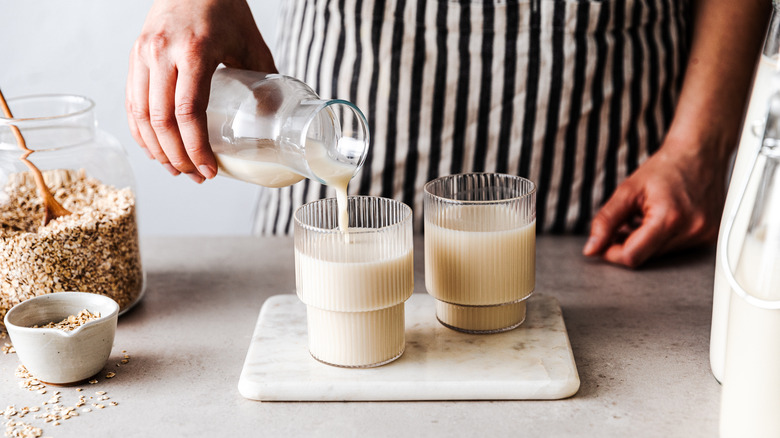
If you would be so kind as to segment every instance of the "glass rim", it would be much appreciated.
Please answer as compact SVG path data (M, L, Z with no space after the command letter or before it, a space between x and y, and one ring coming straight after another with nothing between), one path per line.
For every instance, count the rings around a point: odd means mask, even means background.
M412 209L406 204L395 199L377 196L357 195L351 195L347 197L347 203L351 199L372 199L383 200L400 205L403 211L403 215L398 221L388 225L374 228L364 228L348 229L348 234L370 234L388 230L404 226L407 223L411 223L413 215ZM295 223L303 229L321 234L342 234L342 232L338 227L332 228L325 228L319 227L305 223L299 218L299 214L303 209L320 203L331 202L337 203L337 199L333 197L329 197L320 199L304 204L297 208L293 215Z
M365 134L365 147L355 165L355 170L352 175L353 178L361 169L366 160L369 151L370 143L370 134L368 126L368 122L362 111L353 103L349 101L341 99L316 99L302 102L303 103L313 103L317 105L312 112L311 116L305 122L301 131L300 144L306 144L306 141L309 129L316 116L326 109L335 106L345 106L354 112L358 117L362 124L363 130ZM326 184L313 170L311 174L316 177L319 183Z
M440 176L428 182L424 185L424 195L432 198L440 202L451 204L471 204L480 205L503 204L515 201L521 201L536 194L537 186L533 181L527 178L515 175L493 172L470 172ZM434 184L448 179L452 179L478 175L493 175L526 182L531 184L531 190L518 196L514 196L501 199L489 200L464 200L454 199L432 193L431 188Z
M19 117L8 118L0 114L0 125L16 125L23 124L27 122L31 122L46 121L64 119L77 116L82 115L92 110L95 106L95 102L91 99L85 96L76 94L59 94L53 93L47 94L25 95L11 98L7 100L10 108L12 102L40 100L59 101L71 100L73 102L81 103L85 104L82 108L64 113L60 114L35 117Z

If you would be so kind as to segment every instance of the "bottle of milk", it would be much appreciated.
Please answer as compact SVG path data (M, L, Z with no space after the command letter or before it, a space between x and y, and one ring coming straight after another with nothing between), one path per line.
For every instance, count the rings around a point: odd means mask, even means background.
M780 185L778 168L780 164L780 89L769 100L769 111L763 131L760 152L753 157L754 166L747 179L751 184L744 184L737 192L736 210L727 215L723 230L726 243L718 261L728 285L732 291L728 313L720 423L721 437L780 437L780 334ZM727 256L731 242L730 233L735 230L739 213L748 218L736 264L732 264Z
M723 238L725 223L728 215L733 211L745 184L749 184L743 204L751 205L757 189L757 179L747 181L754 159L760 147L763 134L763 125L767 115L769 98L775 89L773 83L780 68L778 57L780 49L780 3L776 0L773 3L773 12L764 45L763 51L757 66L751 96L743 126L741 137L731 178L720 229L716 259L720 259L726 245ZM710 344L710 360L712 372L718 381L723 381L727 324L731 291L720 263L716 263L713 297L713 309ZM732 266L737 263L747 229L750 209L746 208L738 212L728 244L729 250L726 254ZM755 172L754 176L758 176L761 172Z
M361 166L368 152L369 134L366 119L360 110L350 102L339 100L323 100L307 85L291 77L221 67L213 76L207 113L209 138L218 163L219 174L268 187L284 187L306 178L331 186L344 187Z

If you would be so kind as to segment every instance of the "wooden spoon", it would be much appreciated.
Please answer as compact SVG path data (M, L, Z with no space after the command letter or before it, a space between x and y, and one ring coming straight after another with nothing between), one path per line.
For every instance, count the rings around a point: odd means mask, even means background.
M38 194L43 203L44 209L44 215L43 226L47 225L50 221L58 217L69 215L72 213L58 203L49 190L45 183L44 178L41 172L27 157L34 152L28 148L21 132L16 125L9 125L17 141L19 147L24 153L20 156L20 160L24 162L33 174L36 184ZM12 113L1 90L0 91L0 106L5 117L9 119L13 119Z

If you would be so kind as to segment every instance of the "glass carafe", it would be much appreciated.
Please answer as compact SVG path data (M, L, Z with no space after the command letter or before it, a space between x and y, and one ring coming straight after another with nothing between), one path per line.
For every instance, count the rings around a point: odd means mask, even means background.
M780 185L778 169L780 165L780 91L769 100L769 112L763 132L760 152L752 157L753 167L747 181L755 184L743 183L735 209L729 213L724 224L724 251L718 261L732 291L728 314L720 425L722 437L780 437L780 331ZM737 263L733 265L727 255L734 240L729 235L735 231L739 214L749 218L745 234L742 239Z
M716 258L720 258L726 244L723 238L727 216L735 209L735 204L739 201L743 186L749 183L750 187L745 192L747 197L755 196L757 180L748 181L748 177L761 144L763 125L766 119L769 99L776 86L776 75L780 68L780 1L774 0L772 14L763 49L754 78L751 96L743 125L741 137L731 177L720 230ZM710 346L710 361L713 374L717 380L722 381L724 364L728 313L731 290L720 263L716 263L713 296L713 307ZM742 210L737 214L728 244L729 250L726 255L732 265L736 265L747 229L750 210ZM751 198L742 200L747 204L753 203ZM753 174L760 175L760 171Z
M366 157L369 141L367 122L361 111L351 103L343 100L321 100L310 87L294 78L277 74L270 74L227 68L216 70L213 78L207 115L210 141L218 162L220 174L267 187L283 187L308 178L327 185L345 184L359 169Z
M125 151L115 138L97 127L93 101L85 97L72 95L41 95L8 99L14 119L0 117L0 261L0 321L10 307L33 296L62 291L93 292L113 298L124 311L138 301L144 290L144 274L141 263L136 215L136 199L133 173ZM23 154L12 131L12 125L20 130L29 149L34 151L26 158L42 171L47 185L56 200L72 213L43 224L43 205L37 194L33 177L28 167L20 158Z

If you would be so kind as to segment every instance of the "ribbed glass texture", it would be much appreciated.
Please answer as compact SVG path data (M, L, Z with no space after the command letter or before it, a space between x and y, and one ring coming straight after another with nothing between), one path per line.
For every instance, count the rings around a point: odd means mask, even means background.
M495 305L519 301L528 297L535 288L535 199L536 191L534 183L524 178L501 174L476 173L444 176L425 185L424 203L426 288L432 296L447 303L471 306Z
M300 207L295 214L295 245L297 293L304 303L326 310L341 311L369 311L396 305L407 300L413 290L413 258L412 213L410 208L402 203L391 199L371 197L348 197L349 222L348 233L342 233L338 228L338 214L336 200L332 198L316 201Z
M404 328L404 303L394 306L370 312L345 312L327 311L308 306L307 313L310 353L317 359L328 364L345 367L355 367L378 366L398 358L403 353L405 345Z

